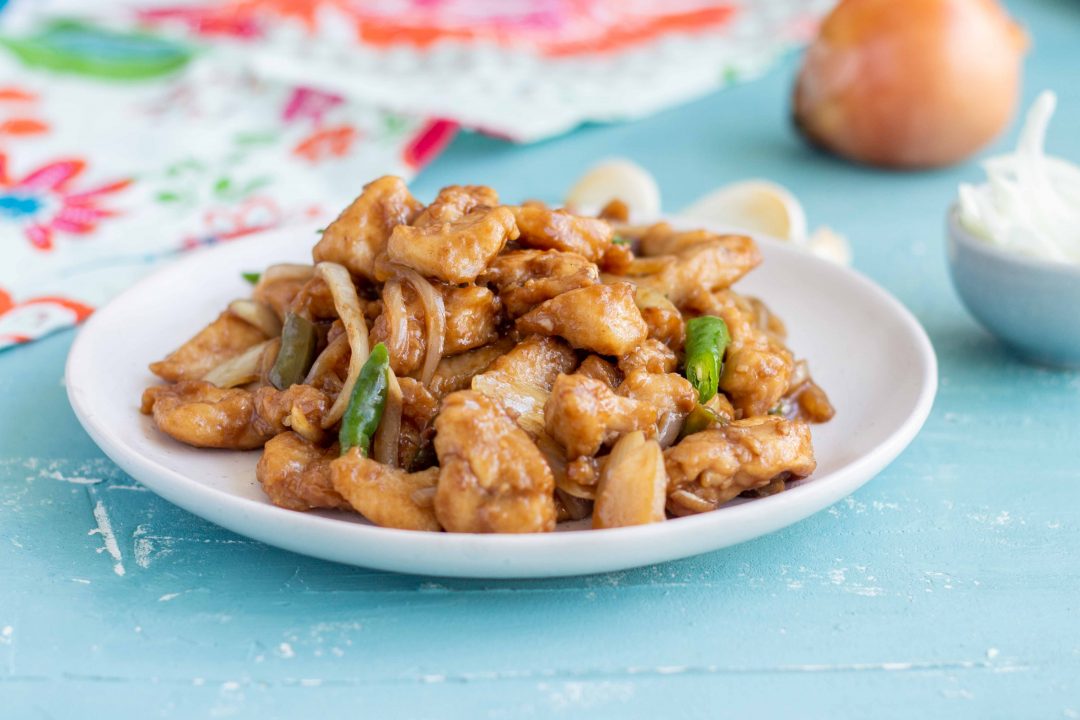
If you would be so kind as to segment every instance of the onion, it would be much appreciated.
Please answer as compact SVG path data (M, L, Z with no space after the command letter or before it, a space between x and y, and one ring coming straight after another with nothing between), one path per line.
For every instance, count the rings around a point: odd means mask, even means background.
M403 397L401 387L393 370L389 368L388 375L387 399L381 420L374 437L373 458L377 461L392 467L398 467L398 453L401 431L401 423L403 408Z
M387 347L390 357L402 358L406 350L408 327L408 319L404 303L402 288L400 281L396 278L392 278L384 285L382 306L387 325Z
M242 353L221 363L209 371L201 379L209 382L220 388L232 388L258 379L260 360L265 348L276 339L271 339L253 346Z
M263 284L285 280L305 280L309 279L313 276L315 268L311 265L301 264L290 264L279 264L268 267L261 276L256 286L262 286Z
M275 312L267 305L248 299L241 299L231 302L228 308L233 314L259 329L268 337L272 338L281 335L282 324Z
M315 380L335 365L349 348L349 343L347 334L342 334L333 339L316 359L304 380L302 384L313 385Z
M1013 115L1017 101L1026 36L994 0L843 0L822 23L819 36L807 52L794 94L795 123L811 142L850 159L877 165L906 168L948 165L969 156L997 135Z
M333 426L343 415L350 399L353 387L361 369L369 354L368 331L365 319L360 306L356 288L347 269L340 264L329 262L321 262L315 268L315 275L320 277L326 282L334 301L335 308L345 328L351 351L349 370L346 380L334 403L323 419L322 424L325 429Z
M426 353L421 375L421 381L426 386L430 384L442 355L444 345L446 320L445 305L441 294L424 278L413 269L402 266L395 266L395 272L412 285L418 294L424 307L426 330Z

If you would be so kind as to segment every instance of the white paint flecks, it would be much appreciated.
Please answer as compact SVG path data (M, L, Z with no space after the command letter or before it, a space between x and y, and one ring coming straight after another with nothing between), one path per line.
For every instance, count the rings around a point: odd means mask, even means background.
M986 656L988 660L993 660L999 656L999 649L991 647L986 652Z
M83 578L71 578L71 581L76 583L89 585L91 584L91 580Z
M162 595L158 598L158 602L167 602L172 600L178 597L183 593L180 592L175 592L171 593L167 593Z
M83 477L75 475L65 475L57 470L43 470L39 471L39 477L80 485L93 485L103 482L103 478L87 477Z
M14 628L10 625L5 625L0 631L0 645L11 645L14 633Z
M295 656L295 652L290 644L286 642L282 642L277 649L277 653L281 658L289 659Z
M123 559L110 522L107 512L103 503L99 500L95 505L93 511L94 518L97 522L97 527L89 531L89 535L100 534L104 544L97 552L107 551L114 561L113 570L119 576L124 576L126 571L123 564Z
M635 687L632 683L603 681L605 682L564 682L554 687L545 683L540 684L539 689L548 691L548 699L554 709L560 710L569 709L585 709L615 702L624 703L631 701L635 693Z

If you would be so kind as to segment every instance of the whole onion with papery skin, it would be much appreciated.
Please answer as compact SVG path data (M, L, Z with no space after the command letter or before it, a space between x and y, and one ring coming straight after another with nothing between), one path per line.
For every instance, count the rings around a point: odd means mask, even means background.
M969 156L997 135L1013 115L1017 102L1026 35L993 0L843 0L823 22L818 37L807 52L794 94L795 124L810 141L840 155L865 163L900 168L930 167L951 164Z

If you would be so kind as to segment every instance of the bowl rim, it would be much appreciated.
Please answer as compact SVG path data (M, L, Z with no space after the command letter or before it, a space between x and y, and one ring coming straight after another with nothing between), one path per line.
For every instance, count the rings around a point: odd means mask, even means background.
M1049 273L1080 281L1080 264L1072 263L1061 263L1021 254L1006 250L981 239L976 236L961 223L959 201L955 199L947 212L947 228L949 238L954 242L963 245L974 252L1004 263L1022 266L1035 270ZM955 260L950 252L949 257L950 264L955 264Z

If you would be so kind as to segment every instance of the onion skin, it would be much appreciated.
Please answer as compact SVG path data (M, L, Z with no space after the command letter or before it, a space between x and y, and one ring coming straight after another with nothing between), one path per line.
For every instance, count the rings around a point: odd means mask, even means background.
M970 156L1001 132L1015 112L1019 93L1022 58L1028 42L1025 34L993 0L842 0L821 25L819 35L806 54L794 94L795 123L807 139L827 150L856 161L893 168L926 168L951 164Z

